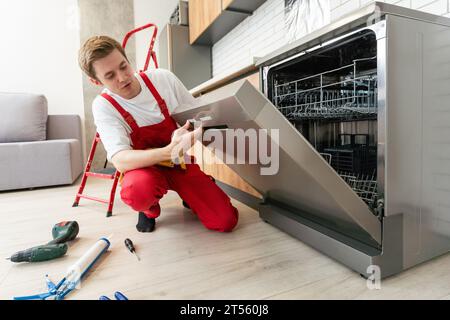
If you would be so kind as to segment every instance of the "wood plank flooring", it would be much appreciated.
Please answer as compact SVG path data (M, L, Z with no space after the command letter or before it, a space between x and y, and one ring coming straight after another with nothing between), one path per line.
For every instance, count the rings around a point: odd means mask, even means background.
M450 299L450 255L445 255L382 281L380 290L369 290L364 279L354 272L259 219L257 212L238 202L233 200L240 212L240 222L233 233L223 234L206 230L192 213L182 207L178 194L170 193L161 200L162 214L157 221L157 230L150 234L137 233L135 226L137 217L117 196L113 217L105 218L106 205L81 199L80 207L71 208L78 185L11 192L0 192L0 299L10 299L15 296L45 292L44 274L48 274L55 282L61 278L69 266L79 258L98 238L111 235L112 247L82 283L80 288L69 295L66 299L97 299L102 295L112 296L115 291L122 291L131 299ZM52 261L33 264L14 264L4 259L16 251L47 242L51 239L51 229L54 224L66 220L77 220L81 226L78 238L71 244L65 257ZM91 179L86 189L86 193L107 198L110 186L109 181ZM135 256L126 251L123 241L127 237L132 239L142 260L138 262Z

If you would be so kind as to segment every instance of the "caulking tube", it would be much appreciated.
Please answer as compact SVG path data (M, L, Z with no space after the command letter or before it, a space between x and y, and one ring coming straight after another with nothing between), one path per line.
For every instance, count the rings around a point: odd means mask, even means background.
M60 300L64 298L67 294L76 288L80 281L93 266L103 254L107 251L110 246L110 241L106 238L100 238L89 250L68 269L69 270L64 279L65 279L57 291L57 299Z

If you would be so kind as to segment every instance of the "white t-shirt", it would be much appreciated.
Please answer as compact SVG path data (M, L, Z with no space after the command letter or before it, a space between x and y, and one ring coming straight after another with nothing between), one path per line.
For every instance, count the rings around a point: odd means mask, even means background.
M110 160L118 152L124 150L132 150L130 137L131 129L120 114L106 99L99 95L94 100L92 106L92 110L96 127L106 151L108 160ZM125 99L105 88L102 92L108 94L112 97L127 111L132 115L139 127L148 126L162 122L164 118L155 99L143 81L140 75L136 73L135 76L138 80L141 86L141 92L135 97L129 100ZM174 74L167 70L163 69L153 69L145 72L159 93L166 103L170 114L181 105L192 105L197 101L189 92L178 78Z

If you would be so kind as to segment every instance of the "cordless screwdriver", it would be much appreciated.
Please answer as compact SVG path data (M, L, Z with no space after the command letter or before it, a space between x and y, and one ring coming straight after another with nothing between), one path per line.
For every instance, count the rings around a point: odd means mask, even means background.
M68 248L66 242L75 239L79 231L79 224L75 221L65 221L57 224L53 227L52 232L53 240L44 245L34 247L14 253L10 258L6 258L14 262L37 262L51 260L63 256L67 252Z
M38 246L21 251L14 253L10 258L6 258L16 263L21 262L36 262L45 261L57 258L63 256L67 252L68 248L66 242L61 244L50 244Z
M50 244L59 244L74 240L77 235L78 235L79 231L79 226L77 222L75 221L64 221L55 225L52 230L52 234L53 240L47 243Z

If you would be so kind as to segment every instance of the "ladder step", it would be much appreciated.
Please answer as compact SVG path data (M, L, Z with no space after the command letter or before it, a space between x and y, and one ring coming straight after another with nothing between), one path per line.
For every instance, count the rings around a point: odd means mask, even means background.
M106 179L114 179L115 174L108 174L92 172L86 172L85 175L88 176L97 178Z
M79 194L77 195L81 198L82 198L91 200L104 203L108 204L109 202L109 200L106 200L98 198L85 195Z
M109 168L104 168L91 171L89 172L92 172L104 174L115 174L117 169L113 168L107 167Z

